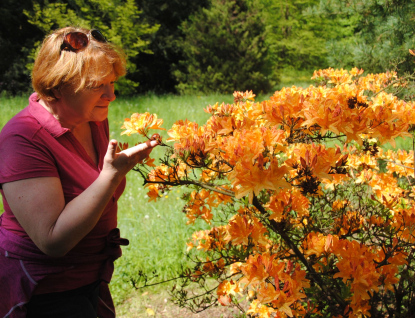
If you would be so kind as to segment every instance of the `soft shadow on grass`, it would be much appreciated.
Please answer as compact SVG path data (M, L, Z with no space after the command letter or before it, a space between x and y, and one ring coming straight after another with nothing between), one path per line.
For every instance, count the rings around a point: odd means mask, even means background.
M194 313L186 308L181 308L171 301L169 292L171 289L174 283L170 283L150 288L139 289L133 292L125 299L123 303L119 304L117 308L117 317L124 318L147 317L170 318L241 318L246 317L239 309L234 306L225 307L220 305L211 307L199 313ZM248 302L241 295L242 299L240 306L246 310L248 307Z

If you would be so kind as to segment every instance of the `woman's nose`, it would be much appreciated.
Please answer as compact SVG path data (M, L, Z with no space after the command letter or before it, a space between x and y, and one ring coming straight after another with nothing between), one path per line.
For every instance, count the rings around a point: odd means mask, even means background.
M110 101L111 102L115 100L116 98L116 96L114 92L114 87L111 83L111 85L106 85L106 88L102 96L102 98L103 98Z

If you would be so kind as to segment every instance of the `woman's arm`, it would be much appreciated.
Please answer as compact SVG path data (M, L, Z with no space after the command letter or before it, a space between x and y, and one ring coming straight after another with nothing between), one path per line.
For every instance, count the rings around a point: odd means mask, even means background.
M23 228L39 249L49 256L56 257L64 256L68 252L95 227L105 208L122 179L139 161L147 157L158 142L153 141L138 145L116 154L116 141L111 139L105 157L102 171L96 180L83 192L77 197L65 205L64 196L60 180L54 177L32 178L2 184L5 197L12 211Z

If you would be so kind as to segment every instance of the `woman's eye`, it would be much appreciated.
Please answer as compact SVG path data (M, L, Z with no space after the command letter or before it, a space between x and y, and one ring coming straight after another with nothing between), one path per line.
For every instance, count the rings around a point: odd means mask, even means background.
M102 88L103 86L103 84L101 84L97 86L93 86L92 89L94 90L98 90Z
M102 83L100 84L99 84L95 86L91 86L90 89L93 90L99 90L103 88L105 84L106 86L107 84ZM113 81L109 82L109 85L114 86L114 85L116 81Z

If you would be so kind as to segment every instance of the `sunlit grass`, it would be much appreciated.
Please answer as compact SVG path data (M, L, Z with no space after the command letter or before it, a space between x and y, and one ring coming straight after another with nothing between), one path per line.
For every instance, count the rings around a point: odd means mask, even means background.
M281 82L277 85L277 89L281 89L283 87L289 87L294 86L301 87L305 88L313 84L314 84L314 82L311 78L314 70L298 70L291 67L288 67L283 70L282 71L281 78Z
M0 122L0 130L7 122L7 121L21 110L28 104L28 96L22 97L15 97L11 98L7 97L1 97L0 95L0 107L1 111Z

